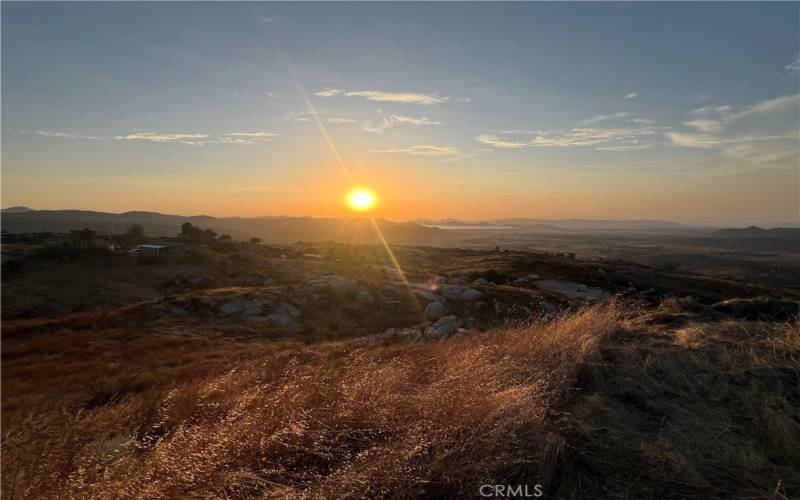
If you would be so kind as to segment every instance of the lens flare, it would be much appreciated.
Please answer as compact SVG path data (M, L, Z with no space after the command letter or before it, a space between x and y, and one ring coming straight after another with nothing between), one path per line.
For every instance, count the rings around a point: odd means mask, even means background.
M356 211L365 212L373 208L377 202L377 198L371 190L360 187L359 188L355 188L348 192L346 198L346 202L349 207Z

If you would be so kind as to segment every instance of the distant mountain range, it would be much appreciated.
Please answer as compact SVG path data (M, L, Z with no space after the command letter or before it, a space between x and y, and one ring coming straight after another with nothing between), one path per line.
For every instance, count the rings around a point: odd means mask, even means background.
M747 238L767 238L790 239L796 239L800 238L800 228L787 227L783 227L768 229L761 228L756 226L751 226L744 228L728 228L715 231L715 235L724 237Z
M335 241L355 243L379 243L381 239L369 218L323 218L272 216L246 218L242 217L184 216L144 211L117 213L77 210L37 210L19 206L2 209L2 231L7 232L50 232L61 233L87 226L101 234L120 234L133 224L142 225L149 236L175 236L180 230L180 225L186 222L240 239L259 237L266 243L292 243L300 241ZM420 219L402 223L379 219L375 222L388 243L411 245L451 246L463 241L465 231L443 229L430 226L463 227L480 231L484 227L488 230L502 226L508 231L520 233L634 231L673 232L700 231L709 236L725 238L751 238L800 239L800 228L785 228L765 229L755 226L708 231L668 221L654 220L607 220L573 219L553 220L517 218L477 221L463 221L456 219Z
M560 219L556 220L523 218L505 218L503 219L496 219L472 221L464 221L456 219L416 219L412 221L423 225L432 226L511 226L515 228L536 229L545 231L600 230L675 230L689 229L689 226L669 221L653 220L575 219Z
M133 224L142 225L147 236L174 236L179 233L181 224L188 222L203 228L210 228L220 234L229 234L235 239L258 237L265 243L282 243L330 241L357 243L380 243L381 239L370 219L362 218L261 217L247 218L238 217L183 216L141 211L130 211L121 214L78 210L34 210L15 207L2 210L2 229L6 232L50 232L61 233L85 227L92 229L101 234L122 233ZM452 232L411 223L399 223L378 219L374 221L389 244L446 246L454 243L458 238Z
M3 209L2 210L3 213L19 213L32 211L33 209L23 206L13 206L15 207L11 207Z

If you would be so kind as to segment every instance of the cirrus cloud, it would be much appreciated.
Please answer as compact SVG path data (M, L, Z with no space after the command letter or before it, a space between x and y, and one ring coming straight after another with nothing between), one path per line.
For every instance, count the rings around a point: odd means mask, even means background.
M441 122L431 120L425 117L412 117L401 115L392 115L382 119L376 123L367 123L363 128L366 132L381 133L387 129L397 126L406 125L418 126L441 125Z
M653 136L666 129L661 127L621 128L603 128L578 127L565 130L539 131L511 130L500 133L489 133L480 135L475 138L478 142L500 149L519 149L533 147L570 147L601 146L596 148L608 151L629 151L643 149L651 145L643 140L649 136ZM526 135L530 137L520 137Z
M120 135L108 136L95 136L81 135L65 132L42 130L24 130L19 133L36 135L51 138L56 138L97 141L111 140L116 141L127 141L182 144L197 146L213 144L233 144L246 145L269 141L278 136L279 134L264 131L244 132L229 132L214 136L203 133L180 133L146 132L138 131Z
M362 98L370 101L379 102L386 102L412 104L421 104L426 106L430 106L440 104L449 101L450 97L434 94L410 92L395 92L374 90L345 91L337 89L330 89L326 88L313 94L320 97L331 97L338 96Z
M675 131L665 134L673 145L681 147L714 150L746 162L757 164L797 161L798 155L798 124L796 113L800 100L800 95L786 95L739 107L724 105L705 106L690 113L697 118L682 123L694 131Z
M369 151L374 153L393 154L405 154L415 156L438 157L445 157L459 155L459 150L447 146L425 145L416 145L407 147L382 149L374 149Z
M516 149L523 148L531 144L528 142L523 142L500 137L494 134L489 133L487 134L482 134L476 137L475 140L483 144L489 145L497 148L506 149ZM504 132L513 136L516 131L508 131Z
M580 122L580 125L588 125L600 122L605 121L623 118L628 116L631 114L628 112L618 112L613 114L603 115L598 115L584 120Z
M799 54L787 65L786 65L784 69L785 69L792 72L800 72L800 54Z

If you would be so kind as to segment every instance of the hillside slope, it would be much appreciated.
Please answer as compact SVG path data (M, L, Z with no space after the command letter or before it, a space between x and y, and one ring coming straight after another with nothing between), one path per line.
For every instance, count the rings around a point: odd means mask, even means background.
M796 325L737 322L692 311L692 305L673 301L649 312L612 303L523 328L494 330L433 342L399 342L363 339L315 344L215 337L209 332L170 329L130 331L132 308L99 317L76 317L46 326L70 334L49 335L33 324L9 325L12 336L3 341L3 494L9 498L127 498L222 497L394 498L475 496L482 484L523 484L560 498L699 496L707 498L787 498L800 492L800 420L796 371L800 342ZM41 352L59 353L59 363L34 355Z

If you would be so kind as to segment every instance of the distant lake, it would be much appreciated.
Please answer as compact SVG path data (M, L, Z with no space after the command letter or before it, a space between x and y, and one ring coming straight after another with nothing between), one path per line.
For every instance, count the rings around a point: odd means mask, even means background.
M513 226L482 225L422 225L425 227L442 229L449 230L491 230L512 229Z

